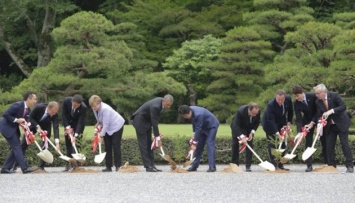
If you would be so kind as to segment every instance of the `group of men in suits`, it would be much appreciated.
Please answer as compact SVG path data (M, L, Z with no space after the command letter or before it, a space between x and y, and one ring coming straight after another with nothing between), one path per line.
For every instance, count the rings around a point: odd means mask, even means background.
M56 101L52 101L47 104L41 103L37 104L37 95L33 92L26 92L22 101L16 102L10 106L10 108L5 111L0 122L0 132L5 138L11 149L10 153L1 169L1 173L9 174L16 172L17 166L19 166L24 174L26 173L30 173L38 169L44 170L45 162L42 160L38 168L29 167L25 159L25 152L28 147L25 134L21 144L20 137L20 132L19 125L27 122L30 124L29 128L34 134L46 131L47 138L50 139L53 130L55 140L56 148L60 150L58 115L59 105ZM82 134L85 126L85 122L86 106L81 95L76 94L72 97L66 97L63 102L62 109L62 114L63 126L65 126L65 135L67 156L72 157L73 149L72 143L78 135ZM73 136L71 139L68 133L72 131ZM69 169L66 166L66 171ZM30 108L33 108L32 112Z
M323 130L323 134L320 138L322 147L322 154L324 163L328 165L336 167L335 152L335 146L338 134L345 160L346 172L353 173L353 159L351 150L348 139L348 135L350 124L350 118L346 111L346 106L338 93L329 92L324 84L320 84L313 88L315 93L305 93L303 89L299 84L292 87L292 93L295 99L293 103L291 97L282 89L276 91L275 98L269 101L263 114L261 121L262 126L268 141L268 151L271 163L277 168L284 170L288 170L280 161L276 161L275 157L272 153L272 149L276 148L275 143L282 143L281 149L285 148L286 143L282 141L282 135L279 134L285 129L290 130L294 112L296 116L297 133L301 133L303 128L307 128L308 132L306 138L306 147L311 147L313 140L314 129L320 118L326 119L327 123ZM252 136L257 129L260 122L260 114L259 109L255 103L248 106L246 105L240 107L235 114L231 125L233 142L232 149L232 162L239 165L239 142L246 143L253 147ZM251 171L250 167L251 161L251 153L247 148L246 161L246 171ZM312 163L312 156L305 161L307 166L305 171L309 172L313 170ZM282 156L286 153L283 151ZM253 108L255 112L252 112Z

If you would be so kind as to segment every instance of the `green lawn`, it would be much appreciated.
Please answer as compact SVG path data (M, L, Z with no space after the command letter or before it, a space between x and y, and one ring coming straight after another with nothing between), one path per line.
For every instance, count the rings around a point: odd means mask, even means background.
M159 124L159 129L162 134L166 137L176 136L180 135L181 136L185 136L188 138L192 137L192 125L190 124ZM217 133L217 137L231 137L231 131L230 126L226 124L221 124L223 125L220 125ZM135 130L132 125L125 125L124 128L123 134L123 138L135 138L136 134ZM90 138L94 136L93 133L93 126L86 126L84 133L85 136ZM256 133L256 136L264 136L264 132L260 126Z

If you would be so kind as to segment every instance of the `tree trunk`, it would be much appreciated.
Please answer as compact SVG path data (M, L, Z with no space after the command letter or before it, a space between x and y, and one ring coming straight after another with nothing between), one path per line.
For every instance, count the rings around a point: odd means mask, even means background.
M24 62L15 52L16 51L12 49L11 43L6 40L6 37L4 32L1 26L0 28L0 37L3 41L3 46L11 58L23 74L28 78L30 74L30 70L29 68Z
M38 48L37 46L38 52L38 56L37 67L42 67L47 66L51 59L52 53L53 53L52 46L52 39L50 35L51 32L55 25L56 13L54 9L47 7L41 33L38 40Z
M190 102L190 106L194 106L196 105L197 95L197 94L191 85L188 85L189 96Z

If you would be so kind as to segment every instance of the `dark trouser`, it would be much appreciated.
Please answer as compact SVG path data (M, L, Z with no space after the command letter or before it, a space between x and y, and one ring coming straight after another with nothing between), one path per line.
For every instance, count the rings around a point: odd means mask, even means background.
M196 168L198 168L205 144L207 143L207 154L209 166L210 169L216 169L215 160L216 153L215 144L215 140L218 127L214 127L216 128L211 128L203 132L202 131L200 135L195 135L194 139L198 141L195 152L194 151L195 159L192 164L191 167Z
M240 145L237 137L233 136L232 139L232 163L234 163L238 165L239 167L239 151ZM248 148L246 148L246 158L245 162L246 168L250 168L252 160L252 155L253 155L250 149ZM253 148L253 140L247 142L250 147Z
M65 134L65 140L66 150L66 154L67 156L72 158L73 157L72 154L76 152L75 151L72 144L70 137L68 134Z
M122 135L124 127L122 125L122 128L111 135L111 136L106 133L106 134L104 137L105 146L106 156L105 158L106 168L111 168L112 166L112 152L113 150L114 159L114 163L116 168L122 167L121 166L121 143Z
M144 167L146 168L155 166L154 165L154 153L152 149L151 150L152 139L151 135L152 131L150 128L148 131L144 133L139 133L136 129L137 138L140 151Z
M279 162L276 162L275 157L272 153L271 154L272 149L278 149L279 144L277 141L277 147L275 147L275 142L276 138L275 135L266 135L268 142L268 151L270 159L270 162L277 168L283 167L283 164ZM281 149L285 149L286 147L285 142L283 142L281 146ZM286 153L286 149L281 155L283 157Z
M14 165L16 161L24 172L28 167L28 165L24 157L24 154L22 150L21 145L20 139L18 135L13 135L9 137L6 137L4 136L7 142L10 146L11 147L11 151L6 160L2 168L2 169L6 169L10 170Z
M313 139L314 129L315 128L310 129L305 138L305 147L307 150L307 147L311 147L313 143ZM305 160L306 165L307 163L307 167L311 167L312 165L313 159L311 155L307 160Z
M339 137L342 149L344 155L346 160L345 163L346 167L353 167L353 159L351 149L349 145L348 134L348 128L341 131L335 124L331 124L328 133L324 135L326 135L326 142L328 161L328 165L332 165L336 168L335 151L335 147L337 136L338 135L340 136Z

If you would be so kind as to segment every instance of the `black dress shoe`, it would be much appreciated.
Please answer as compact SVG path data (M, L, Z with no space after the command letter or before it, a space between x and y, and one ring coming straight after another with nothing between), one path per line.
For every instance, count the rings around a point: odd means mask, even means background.
M31 173L37 170L39 168L32 168L30 167L28 168L24 170L23 169L23 174Z
M347 168L346 172L349 173L353 173L354 172L354 168L352 167L347 167Z
M206 171L209 172L215 172L216 170L216 168L210 168Z
M110 168L106 168L101 170L103 171L101 172L112 172L112 169Z
M186 171L190 172L197 171L197 168L191 167L186 170Z
M15 172L10 171L12 170L6 169L1 169L1 172L0 173L3 174L10 174Z
M287 168L286 168L282 166L280 167L279 168L279 169L287 171L291 170Z
M252 170L248 167L247 169L246 167L246 172L251 172Z
M157 168L155 167L157 166L153 166L154 169L158 172L162 172L162 170Z
M119 171L120 167L116 167L115 171L117 171L115 172Z
M151 167L147 167L149 168L146 168L146 172L158 172L155 168Z
M313 168L312 166L307 166L307 169L306 167L305 172L310 172L314 169Z

